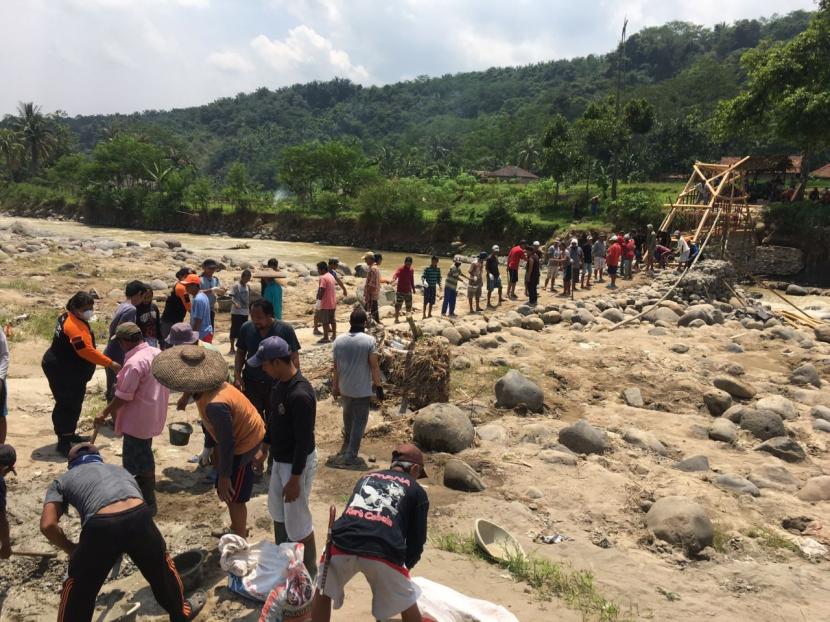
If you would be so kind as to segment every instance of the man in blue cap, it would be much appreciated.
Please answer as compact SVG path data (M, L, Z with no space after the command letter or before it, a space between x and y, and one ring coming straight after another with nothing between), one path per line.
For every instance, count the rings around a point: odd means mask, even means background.
M264 462L270 451L273 458L270 480L268 502L269 512L274 522L275 543L299 542L304 545L304 564L313 578L316 574L316 549L309 498L317 466L317 454L315 444L316 396L313 388L296 367L289 344L283 338L274 336L263 339L255 355L247 360L248 366L259 367L275 381L272 391L266 419L266 433L254 462L255 470L262 472Z

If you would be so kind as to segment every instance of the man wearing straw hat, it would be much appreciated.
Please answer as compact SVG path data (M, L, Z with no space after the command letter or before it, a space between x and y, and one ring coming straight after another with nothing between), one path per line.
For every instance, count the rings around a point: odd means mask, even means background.
M260 279L261 287L261 296L272 304L275 318L282 321L283 313L283 285L286 273L279 271L279 264L277 258L270 258L267 263L267 269L259 271L253 274L251 278L256 278Z
M316 574L316 550L309 498L317 466L317 455L315 443L316 401L315 391L294 365L291 350L287 342L279 337L269 337L262 342L255 354L248 361L249 365L262 368L275 382L268 412L266 433L255 459L257 471L262 471L264 462L269 453L273 456L268 497L268 509L274 523L275 543L299 542L304 545L304 564L313 578Z
M169 390L158 382L151 373L152 362L161 351L145 342L140 328L135 323L127 322L118 326L115 336L124 355L124 365L117 375L114 397L95 419L96 427L102 425L110 415L115 419L115 434L123 436L122 463L125 469L135 477L145 501L154 516L157 510L155 494L155 464L152 446L153 438L162 433L166 421L169 396Z
M190 392L194 397L201 420L207 432L216 443L214 454L218 475L216 487L219 498L228 505L232 532L242 537L247 537L247 510L246 503L250 499L254 477L252 463L265 432L264 424L258 412L246 397L234 386L226 382L228 370L227 365L221 353L196 346L181 346L164 351L154 359L152 373L161 384L173 390Z

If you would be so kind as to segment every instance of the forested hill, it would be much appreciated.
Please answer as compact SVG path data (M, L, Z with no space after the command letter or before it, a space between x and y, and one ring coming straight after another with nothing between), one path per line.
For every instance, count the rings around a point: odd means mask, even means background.
M363 87L341 79L297 85L276 90L266 88L192 108L121 115L85 116L67 120L79 136L82 149L89 150L114 131L131 130L179 147L202 171L221 178L233 161L246 164L254 179L267 188L276 186L275 172L281 151L287 146L317 139L357 140L367 155L397 175L418 175L431 170L446 171L495 167L516 162L521 152L538 144L549 118L557 112L572 120L582 114L588 102L610 95L616 86L617 50L603 55L412 80L379 87ZM656 121L643 146L642 174L650 175L687 169L689 158L713 156L725 149L742 150L743 144L714 145L704 125L718 100L736 96L744 78L739 61L742 52L767 40L778 41L789 39L806 28L811 13L797 11L784 16L719 25L711 29L680 21L645 29L631 36L626 44L623 80L625 98L644 97L654 106Z

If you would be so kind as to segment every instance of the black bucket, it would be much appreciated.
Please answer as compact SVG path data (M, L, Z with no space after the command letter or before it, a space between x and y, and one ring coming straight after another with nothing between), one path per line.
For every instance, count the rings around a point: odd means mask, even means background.
M185 423L172 423L168 425L170 443L175 446L184 446L188 445L190 437L193 431L193 427L189 424Z
M173 561L181 579L185 594L191 592L199 588L201 584L205 559L205 552L196 548L174 556Z

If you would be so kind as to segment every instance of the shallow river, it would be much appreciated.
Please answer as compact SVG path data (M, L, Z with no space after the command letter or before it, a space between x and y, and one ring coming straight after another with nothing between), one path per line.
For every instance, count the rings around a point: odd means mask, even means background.
M28 223L34 230L62 236L81 238L102 238L125 242L132 240L147 245L151 240L164 237L178 239L185 248L200 254L215 254L217 259L225 254L264 260L275 256L280 262L289 261L301 262L311 266L332 257L336 257L351 267L361 262L366 251L379 249L364 249L352 247L328 246L313 243L263 240L212 235L162 232L86 225L72 221L53 221L38 219L0 216L0 224L5 225L18 221ZM398 252L383 252L383 265L385 270L391 270L402 264L406 254ZM411 254L415 259L416 266L427 266L428 256ZM249 248L245 250L232 249L240 244L247 244Z

